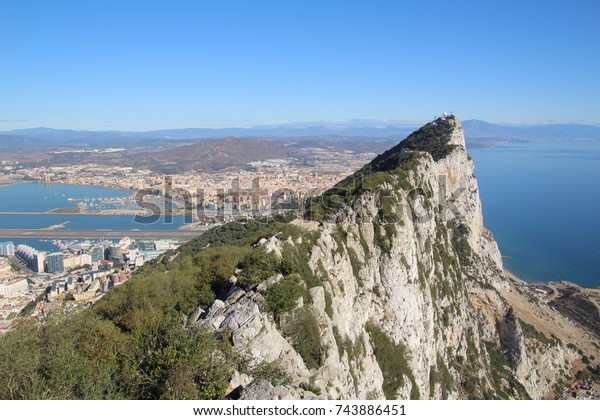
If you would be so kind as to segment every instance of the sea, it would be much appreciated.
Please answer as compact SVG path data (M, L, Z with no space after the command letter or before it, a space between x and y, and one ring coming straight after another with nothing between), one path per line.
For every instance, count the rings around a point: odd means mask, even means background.
M106 188L61 184L50 184L31 182L14 184L0 187L0 212L44 212L58 208L76 208L79 203L99 203L103 200L110 199L124 198L132 196L133 192ZM57 231L70 230L176 230L185 223L185 218L181 216L173 216L170 223L164 216L152 223L153 219L147 218L134 219L134 216L121 215L117 216L109 215L61 214L0 214L0 229L35 229L57 227ZM12 241L16 244L26 244L40 250L47 251L57 250L51 241L37 239L0 239L0 242ZM114 208L114 204L103 204L103 208Z
M509 143L490 148L470 149L483 205L484 223L493 234L503 255L505 268L524 280L542 282L567 280L585 287L600 287L600 140L547 140L526 143Z

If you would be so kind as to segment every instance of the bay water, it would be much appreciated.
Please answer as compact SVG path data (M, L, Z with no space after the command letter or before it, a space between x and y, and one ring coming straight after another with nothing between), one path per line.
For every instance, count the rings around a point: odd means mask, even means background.
M492 232L503 256L511 257L504 260L505 267L519 277L528 281L553 281L568 280L585 287L600 287L600 140L548 140L525 143L514 143L497 146L493 148L469 149L473 159L483 205L484 223Z

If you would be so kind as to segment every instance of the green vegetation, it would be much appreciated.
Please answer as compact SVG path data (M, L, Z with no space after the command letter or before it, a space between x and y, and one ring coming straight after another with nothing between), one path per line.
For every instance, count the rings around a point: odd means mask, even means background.
M249 371L255 380L265 379L275 386L290 384L290 380L289 376L284 369L274 363L261 363Z
M358 258L358 256L354 250L350 247L348 247L347 250L351 265L354 276L357 280L359 287L362 287L363 283L362 279L360 275L360 271L362 267L362 265Z
M508 358L504 351L495 342L485 342L485 347L489 357L491 379L497 397L503 399L508 399L511 395L516 398L523 399L531 399L524 387L516 378L510 368L510 363ZM490 394L485 395L486 399L493 399L495 395Z
M480 352L475 344L476 335L473 329L469 328L466 335L467 353L467 358L456 357L455 363L450 363L453 368L462 371L460 386L468 399L507 399L511 398L522 399L531 399L524 387L515 377L506 351L495 342L482 341L484 349Z
M332 308L333 303L331 294L325 288L324 292L325 306L325 313L330 317L328 318L333 319L333 306Z
M412 385L411 392L411 399L419 399L420 395L414 376L408 365L405 346L401 343L395 344L385 332L380 327L373 323L369 322L365 327L370 337L376 359L382 372L384 380L383 387L384 394L387 399L395 399L399 388L404 385L405 377L409 379Z
M157 399L164 398L187 399L210 399L223 397L228 377L233 366L233 358L225 347L201 327L185 327L169 316L155 312L155 324L141 322L134 326L126 333L109 320L103 319L92 311L85 311L69 318L52 320L41 326L27 323L7 334L0 342L0 399L121 399Z
M332 328L333 333L334 337L338 350L338 354L340 359L343 357L344 351L344 341L342 338L338 328L334 325Z
M446 399L448 394L452 389L453 383L453 379L443 358L438 354L436 362L438 367L431 367L430 372L429 378L430 390L430 398L434 398L433 397L435 390L435 385L439 383L441 386L442 392L442 396Z
M270 313L271 313L276 323L280 324L282 314L292 311L295 307L299 298L303 295L304 290L298 282L297 278L292 277L288 277L268 287L265 298L265 309Z
M391 238L384 233L385 229L378 222L374 222L373 226L374 232L374 240L375 244L380 250L386 254L389 254L391 250ZM384 232L382 232L382 227L383 229Z
M585 370L581 370L577 372L576 377L576 379L591 379L597 382L600 381L600 367L598 366L594 367L589 365L585 367Z
M366 240L365 239L361 229L359 227L359 242L363 250L363 251L365 258L368 258L370 255L370 251Z
M338 342L338 346L340 351L340 356L341 358L344 352L347 354L349 360L353 360L357 361L366 354L366 346L362 335L356 338L353 344L351 339L347 337L343 339L339 336L339 331L336 329L334 332L334 336ZM335 335L337 332L338 336Z
M472 400L485 398L483 395L486 388L482 383L479 373L481 365L474 362L480 360L480 353L475 343L475 334L472 328L470 326L466 333L467 357L463 360L462 356L457 356L456 362L460 364L464 373L464 378L461 383L463 389L467 398Z
M346 232L343 231L340 227L336 227L331 234L331 235L335 241L337 246L337 252L340 253L344 253L346 248L345 244L347 239L346 236Z
M281 273L286 276L294 275L302 280L306 286L306 291L314 287L322 285L323 280L327 275L322 263L317 268L316 274L310 267L309 262L311 254L316 238L313 233L306 232L301 236L303 240L301 244L291 245L284 243L284 247L282 252L281 267ZM309 296L306 292L304 298L309 302Z
M281 271L281 260L272 253L268 254L261 249L255 249L246 256L240 263L240 267L242 270L238 278L240 284L248 288L252 288L273 275Z
M434 366L433 365L430 369L429 376L430 398L431 399L434 397L435 389L436 384L439 383L437 372Z
M232 222L212 228L200 236L192 241L180 250L180 254L185 255L194 255L208 246L246 246L254 244L262 238L267 238L276 235L281 238L287 238L288 236L297 237L304 235L303 229L288 222L296 218L295 214L289 213L261 219L251 219L244 223L238 222ZM172 250L170 255L174 255ZM164 262L164 258L160 261Z
M291 344L304 361L309 368L317 368L321 366L324 354L324 350L321 343L319 326L316 317L306 308L302 308L296 313L291 321L283 328L285 336L290 339Z
M316 395L320 395L321 393L320 389L314 385L313 384L309 384L301 383L299 387L304 390L307 391L311 392Z
M406 139L391 149L378 156L370 163L354 174L340 182L320 196L307 200L305 207L305 218L319 221L327 218L334 214L345 205L351 206L356 198L364 193L379 194L381 201L381 211L380 218L383 224L393 225L398 220L393 209L395 202L394 194L382 189L382 185L387 184L393 186L396 191L401 189L407 192L418 187L409 181L416 170L420 159L426 152L436 161L444 158L455 149L456 145L448 144L453 130L452 116L446 119L440 118L426 125L413 133ZM425 197L430 197L430 192L424 191ZM424 203L427 208L432 203Z
M460 264L463 266L467 266L471 264L472 250L468 242L467 238L470 232L468 227L464 224L460 224L448 223L447 225L451 228L452 232L451 239L453 248L459 259Z
M358 379L355 366L357 366L363 356L366 355L366 346L363 335L357 337L353 343L351 339L347 337L343 338L342 337L337 327L333 326L333 333L338 349L339 358L342 359L344 353L346 353L348 361L350 375L354 385L355 391L358 392L359 386Z
M520 324L524 334L528 338L537 340L546 345L551 346L555 346L559 345L559 340L555 338L550 339L545 335L541 332L537 330L534 326L530 325L519 319Z
M429 153L436 161L444 158L458 146L448 144L453 130L453 126L451 121L455 118L451 116L446 119L439 118L423 127L417 131L413 133L398 146L411 150L425 152Z
M425 266L422 262L418 261L417 263L418 271L418 280L421 290L425 290L427 284L427 280L426 275L427 271Z
M231 223L215 228L180 249L176 258L173 251L145 267L130 281L111 291L92 308L64 318L52 318L40 325L33 322L24 322L0 339L0 398L39 399L158 399L162 398L193 399L223 398L229 377L234 369L285 382L284 374L274 366L264 366L248 369L244 360L232 351L227 331L216 338L201 326L187 324L188 317L199 307L206 309L222 291L224 285L238 267L243 269L238 278L240 286L252 287L276 272L286 276L281 282L268 288L265 294L265 305L277 319L286 311L292 310L294 302L307 291L305 285L320 282L307 265L315 235L280 219L268 222ZM311 314L300 311L289 325L288 334L309 366L320 364L322 350L320 346L318 325ZM261 238L274 236L303 238L302 244L290 248L283 263L277 258L251 246Z

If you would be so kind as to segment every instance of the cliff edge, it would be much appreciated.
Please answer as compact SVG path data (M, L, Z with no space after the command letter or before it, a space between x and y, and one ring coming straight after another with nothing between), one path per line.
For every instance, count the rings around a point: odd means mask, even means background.
M321 196L307 200L305 219L292 222L298 229L291 234L280 232L255 244L259 249L308 268L289 274L279 272L252 288L235 283L245 274L243 268L231 280L231 288L204 313L199 322L217 332L230 334L234 348L251 356L254 363L273 363L287 371L291 380L289 398L295 398L309 390L320 397L361 399L382 398L541 398L547 395L574 356L554 338L529 335L499 290L512 289L503 274L500 254L491 234L484 226L477 184L459 120L452 116L432 121ZM269 300L296 287L305 290L284 313L269 311ZM261 398L277 398L263 384ZM248 380L246 392L255 386ZM311 349L304 349L307 340Z

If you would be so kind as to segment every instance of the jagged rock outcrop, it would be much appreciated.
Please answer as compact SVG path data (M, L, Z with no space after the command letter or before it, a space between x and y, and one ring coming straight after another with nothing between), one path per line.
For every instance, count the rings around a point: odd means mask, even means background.
M284 370L290 378L288 388L274 387L262 380L251 383L243 393L244 398L301 398L299 386L327 398L542 398L551 390L561 370L568 370L569 354L558 341L543 342L524 333L521 322L498 291L509 287L503 275L501 257L491 233L484 227L477 183L473 173L473 164L466 151L462 128L457 118L451 116L431 122L320 197L308 203L309 217L318 219L321 223L295 221L301 228L297 236L264 238L258 245L281 259L291 254L310 269L302 275L295 274L306 293L291 310L276 320L266 308L265 297L284 276L265 278L262 285L247 287L233 286L200 317L199 322L217 332L230 334L234 349L251 357L251 364L272 363ZM308 362L291 327L300 318L317 327L320 349Z

